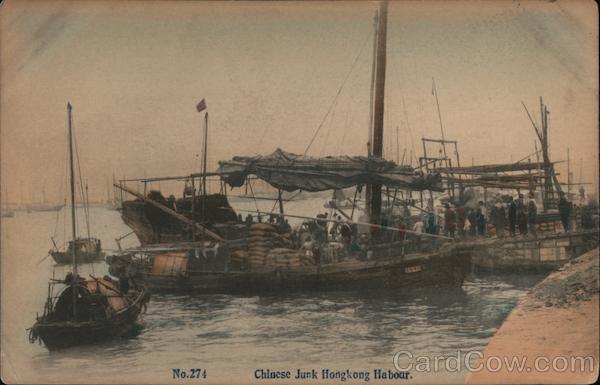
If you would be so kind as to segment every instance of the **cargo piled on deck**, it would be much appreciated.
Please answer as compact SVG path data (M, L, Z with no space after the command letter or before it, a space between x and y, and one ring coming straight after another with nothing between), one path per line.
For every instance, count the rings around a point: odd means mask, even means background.
M251 226L249 234L249 238L247 251L236 251L231 254L230 259L232 269L237 270L262 272L280 270L300 270L308 268L315 265L314 259L303 252L299 250L290 249L293 245L290 233L279 233L274 225L259 223Z

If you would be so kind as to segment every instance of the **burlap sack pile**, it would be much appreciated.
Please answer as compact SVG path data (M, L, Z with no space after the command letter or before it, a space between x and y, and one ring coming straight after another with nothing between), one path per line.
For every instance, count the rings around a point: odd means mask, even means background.
M292 243L289 232L282 234L278 233L276 227L270 224L257 223L251 226L249 234L248 251L237 251L231 254L230 259L232 269L237 269L249 271L254 271L295 270L302 269L315 263L301 251L291 249Z

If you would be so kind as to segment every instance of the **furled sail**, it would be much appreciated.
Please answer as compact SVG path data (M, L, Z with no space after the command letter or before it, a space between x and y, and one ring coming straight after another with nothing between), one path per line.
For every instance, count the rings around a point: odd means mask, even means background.
M341 189L357 185L368 184L379 184L394 188L408 189L417 191L426 190L443 191L440 174L423 174L408 166L400 166L393 162L382 159L359 156L331 156L319 158L294 154L278 149L270 155L249 157L237 156L230 160L219 162L218 173L224 181L233 187L239 187L243 185L248 175L255 175L276 188L286 191L302 190L313 192L334 189Z

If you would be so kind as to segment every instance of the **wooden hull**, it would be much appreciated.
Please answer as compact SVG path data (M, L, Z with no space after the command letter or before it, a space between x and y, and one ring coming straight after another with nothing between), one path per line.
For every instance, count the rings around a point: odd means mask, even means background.
M142 245L161 243L173 243L190 241L190 233L185 224L179 220L139 200L123 201L121 209L121 216L125 224L132 229ZM196 207L202 207L202 202L206 200L207 208L207 219L210 224L209 228L227 239L238 239L240 235L230 231L225 224L234 224L238 221L233 209L227 211L222 208L231 208L225 195L213 194L205 197L196 196ZM191 220L191 197L177 199L176 206L178 212ZM202 221L200 210L196 210L195 217L198 222ZM166 205L166 201L161 203Z
M96 262L104 260L105 253L101 252L95 252L93 253L81 253L77 255L78 263L89 263ZM62 265L63 264L73 264L73 258L71 254L64 252L52 252L50 253L56 264Z
M161 275L142 273L135 277L153 292L235 293L245 293L282 291L341 290L345 289L423 287L432 286L461 287L469 265L468 257L458 254L443 256L437 253L432 253L374 261L350 261L327 265L304 271L289 271L279 270L268 272L257 272L235 271L226 272L212 271L190 271L183 275Z
M113 338L126 336L132 333L139 326L136 321L149 299L148 293L144 289L136 297L133 303L121 312L115 314L110 320L96 321L84 321L80 322L70 321L59 321L47 320L40 318L34 325L31 330L30 339L39 338L49 350L56 350L81 345L91 344L107 340Z

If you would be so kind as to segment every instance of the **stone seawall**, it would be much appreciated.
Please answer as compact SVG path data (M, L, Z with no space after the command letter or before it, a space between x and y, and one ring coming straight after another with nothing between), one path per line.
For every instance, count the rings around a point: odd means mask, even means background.
M585 384L594 383L598 377L599 341L599 250L595 249L573 260L535 286L511 313L484 350L483 357L475 366L483 368L470 374L467 379L468 384ZM514 363L512 370L505 362ZM517 369L519 363L524 363L521 369Z

